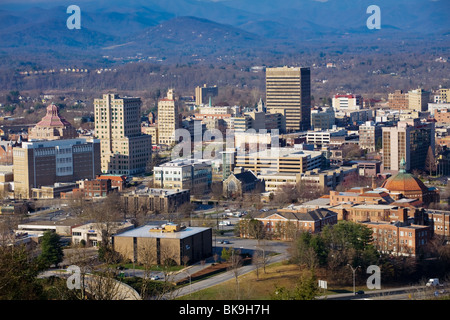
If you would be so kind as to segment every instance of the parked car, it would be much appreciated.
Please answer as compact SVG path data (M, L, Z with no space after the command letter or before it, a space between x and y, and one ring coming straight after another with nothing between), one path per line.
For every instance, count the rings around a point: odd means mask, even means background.
M224 239L223 244L230 244L230 241L229 240L225 240Z
M360 290L356 292L356 295L360 295L364 294L364 291L362 290Z
M151 278L151 280L158 280L161 278L157 275L152 275Z
M442 286L442 283L441 285L438 278L432 278L430 279L429 279L426 285L427 286L429 287L434 286Z

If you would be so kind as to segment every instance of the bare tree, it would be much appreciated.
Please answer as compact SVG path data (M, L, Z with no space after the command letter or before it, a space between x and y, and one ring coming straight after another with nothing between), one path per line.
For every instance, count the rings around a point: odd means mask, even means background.
M429 173L430 177L432 174L432 173L436 171L436 166L437 168L436 161L432 148L431 149L431 145L428 149L424 167Z
M239 277L243 263L243 260L239 250L235 250L231 248L231 254L228 261L230 263L230 267L229 268L232 272L234 276L236 285L236 299L240 300L239 299Z

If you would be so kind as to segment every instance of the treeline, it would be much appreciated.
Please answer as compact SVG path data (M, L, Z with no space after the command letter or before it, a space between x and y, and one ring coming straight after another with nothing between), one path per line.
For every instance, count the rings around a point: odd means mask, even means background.
M317 104L327 101L333 94L350 92L362 94L366 98L387 98L387 94L397 89L407 90L422 87L429 89L450 85L447 78L448 70L448 63L436 62L426 50L422 52L398 52L390 53L364 50L360 52L317 48L300 54L280 54L272 56L262 56L256 59L237 58L233 61L212 60L201 62L196 61L175 63L165 62L161 63L145 62L109 66L113 71L97 73L94 68L89 68L90 73L61 73L24 76L19 74L20 68L14 70L6 69L0 70L0 90L5 91L15 90L70 91L98 95L104 91L114 90L119 93L140 92L147 93L153 100L158 89L164 93L170 87L175 88L177 93L183 95L194 95L195 86L206 84L238 90L245 90L248 94L253 90L265 93L265 72L252 70L253 66L311 66L311 88ZM328 62L334 63L336 67L332 68L325 67ZM239 99L234 99L235 103L239 103Z
M356 270L356 282L362 284L368 279L367 268L371 265L379 266L381 273L381 283L401 283L405 284L416 283L431 277L438 277L443 278L447 277L450 264L450 248L444 245L441 239L436 238L429 242L428 246L415 257L383 253L377 250L372 243L372 231L364 225L348 221L340 221L335 225L325 227L321 233L313 234L302 232L293 243L291 249L291 262L311 270L321 270L330 283L338 285L350 285L352 281L352 271L350 266Z

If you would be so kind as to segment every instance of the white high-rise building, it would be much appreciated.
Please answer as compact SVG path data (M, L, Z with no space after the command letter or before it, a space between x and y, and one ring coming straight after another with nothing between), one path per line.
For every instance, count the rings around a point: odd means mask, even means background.
M151 158L151 152L152 148L151 136L141 133L140 116L141 99L134 97L120 97L116 94L104 94L102 99L94 99L95 117L95 126L96 136L101 142L101 169L103 173L127 175L129 176L145 172L147 166Z

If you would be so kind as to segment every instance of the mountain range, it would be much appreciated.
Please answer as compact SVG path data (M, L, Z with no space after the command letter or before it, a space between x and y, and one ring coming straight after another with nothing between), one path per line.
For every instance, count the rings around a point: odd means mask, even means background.
M53 1L19 0L13 3L0 3L0 63L11 65L20 57L21 61L33 60L37 63L45 55L52 60L61 62L85 56L100 61L102 56L153 55L167 59L196 56L210 56L219 57L234 55L251 57L262 52L271 53L285 50L293 52L304 50L311 44L327 44L342 41L370 42L380 38L393 40L406 39L448 40L450 29L448 15L450 4L449 0L378 0L374 1L360 0L210 0L131 0L126 2L118 0L76 1L81 11L81 30L69 30L66 26L66 20L70 15L65 11L72 1L61 0L56 7ZM381 14L381 30L369 30L365 23L370 14L365 11L370 4L378 4Z

